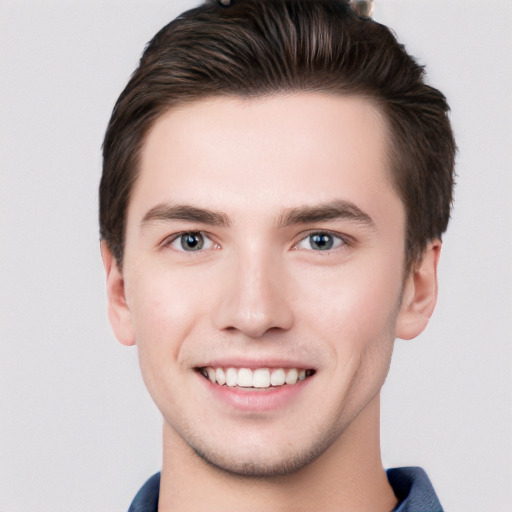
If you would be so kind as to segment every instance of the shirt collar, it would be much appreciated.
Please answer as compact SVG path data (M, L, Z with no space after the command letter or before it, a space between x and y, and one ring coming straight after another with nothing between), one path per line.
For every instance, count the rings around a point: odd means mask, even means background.
M399 503L392 512L443 512L441 505L429 480L424 470L417 467L406 467L402 468L395 468L387 470L388 479L399 502ZM139 491L135 497L128 511L129 512L157 512L158 508L158 503L160 480L160 472L150 478Z

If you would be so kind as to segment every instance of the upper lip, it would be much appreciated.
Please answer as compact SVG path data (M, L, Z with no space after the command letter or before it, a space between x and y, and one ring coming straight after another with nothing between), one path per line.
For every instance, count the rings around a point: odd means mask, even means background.
M230 358L216 358L206 362L196 365L195 368L205 368L209 367L218 368L218 367L227 368L231 367L238 368L248 368L252 369L263 368L290 368L309 369L313 370L316 369L311 363L297 360L291 360L287 358Z

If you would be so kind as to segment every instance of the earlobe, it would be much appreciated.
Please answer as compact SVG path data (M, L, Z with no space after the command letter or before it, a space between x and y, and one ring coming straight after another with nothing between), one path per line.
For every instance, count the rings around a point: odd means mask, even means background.
M420 263L412 270L404 285L401 308L397 319L396 328L396 337L408 340L416 337L425 329L434 310L437 300L438 285L437 278L437 268L442 244L440 240L436 239L428 244Z
M108 302L108 315L111 326L118 341L124 345L130 346L135 344L135 338L132 325L130 313L126 300L125 291L125 285L123 275L114 256L108 247L105 241L101 241L101 253L106 275L106 282Z

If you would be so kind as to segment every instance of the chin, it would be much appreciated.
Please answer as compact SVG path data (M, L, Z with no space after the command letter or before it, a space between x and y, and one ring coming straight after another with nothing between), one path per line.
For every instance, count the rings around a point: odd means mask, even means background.
M217 470L241 477L252 478L270 478L289 475L298 472L313 462L327 450L334 440L329 436L309 446L298 447L292 443L285 447L277 447L272 452L256 448L247 453L247 446L245 446L245 453L223 453L219 450L214 450L209 447L191 447L197 456L210 466Z

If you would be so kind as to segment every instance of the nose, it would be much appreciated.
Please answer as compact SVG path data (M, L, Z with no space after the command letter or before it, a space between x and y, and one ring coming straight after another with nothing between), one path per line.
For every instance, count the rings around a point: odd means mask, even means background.
M217 329L232 331L237 331L251 338L259 338L272 330L278 330L282 331L290 329L294 321L290 300L290 284L287 280L281 264L267 255L253 255L238 257L226 269L220 290L218 304L214 316L214 322Z

